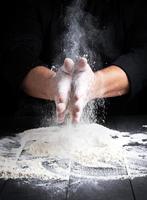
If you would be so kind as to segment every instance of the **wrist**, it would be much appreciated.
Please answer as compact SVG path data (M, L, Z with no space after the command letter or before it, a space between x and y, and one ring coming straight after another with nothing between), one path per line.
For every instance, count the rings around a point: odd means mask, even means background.
M96 72L95 71L94 76L92 88L92 96L93 94L92 99L100 98L103 98L105 91L103 86L102 88L103 84L103 72L100 70Z

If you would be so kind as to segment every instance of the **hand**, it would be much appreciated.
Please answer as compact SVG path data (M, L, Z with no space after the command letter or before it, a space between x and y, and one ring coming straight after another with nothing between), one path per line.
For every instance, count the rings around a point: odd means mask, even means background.
M63 65L58 71L54 77L50 79L49 84L51 88L54 88L53 93L54 93L53 95L56 106L56 113L57 119L59 123L63 123L66 113L67 107L69 102L69 98L71 89L72 76L74 65L73 61L70 59L66 58Z
M70 106L72 121L77 124L80 120L83 110L83 109L88 102L93 99L100 98L106 98L111 97L120 96L124 95L128 93L130 88L130 84L127 75L120 67L112 65L98 71L94 73L87 62L88 61L84 58L80 58L78 62L75 65L75 71L73 75L72 89Z
M63 122L64 120L66 110L68 102L70 89L71 89L72 72L73 70L74 64L72 60L67 58L64 62L63 66L59 69L57 73L54 72L43 66L38 66L32 69L27 75L23 81L22 86L23 90L29 95L38 98L40 98L48 100L54 100L56 104L56 109L57 117L59 122Z
M71 97L70 108L71 116L73 123L78 123L80 120L82 113L83 109L88 102L96 97L95 94L95 86L96 82L95 75L91 68L87 62L87 59L83 58L80 58L78 62L75 65L74 73L73 75L72 88Z

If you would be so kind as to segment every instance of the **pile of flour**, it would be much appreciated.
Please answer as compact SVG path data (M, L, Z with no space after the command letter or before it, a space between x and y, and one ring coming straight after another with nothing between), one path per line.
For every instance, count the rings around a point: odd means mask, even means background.
M13 138L6 138L0 141L0 173L2 177L9 178L29 177L42 178L61 178L62 175L65 179L68 174L69 176L71 162L76 163L82 166L92 168L111 168L123 165L123 155L121 147L120 149L120 144L113 139L112 136L116 131L113 131L102 126L95 124L91 124L85 125L83 124L76 126L66 126L42 128L29 130L24 132L17 135ZM48 163L48 167L44 167L44 163ZM55 171L51 170L55 167ZM64 160L66 164L63 164Z
M29 131L24 134L23 140L29 141L29 144L25 146L24 150L29 154L35 157L53 157L58 158L69 159L84 165L88 166L97 167L103 163L104 165L107 163L112 164L114 163L119 165L123 161L122 152L119 144L111 137L111 133L115 134L114 132L102 126L95 124L90 124L88 125L79 125L75 127L71 126L63 127L52 127L48 128Z
M13 137L6 137L0 140L0 178L4 178L6 179L11 178L13 179L20 178L48 180L55 179L69 180L69 176L87 177L91 176L95 178L112 179L128 177L128 176L133 177L143 176L147 174L147 161L146 163L147 154L145 150L147 143L147 134L134 134L132 135L128 133L119 132L109 129L97 124L80 124L76 126L68 125L70 126L58 126L28 130Z

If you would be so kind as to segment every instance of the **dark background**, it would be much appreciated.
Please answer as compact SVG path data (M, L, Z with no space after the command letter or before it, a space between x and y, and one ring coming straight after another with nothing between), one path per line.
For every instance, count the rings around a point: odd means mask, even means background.
M2 65L3 47L4 43L3 40L3 36L9 31L9 27L10 19L15 13L15 9L17 8L15 1L7 1L2 1L0 8L0 25L1 29L0 34L0 75L1 73L0 82L0 119L1 117L0 126L5 127L7 123L7 127L19 127L23 126L24 119L28 119L25 124L30 124L27 126L37 126L42 124L42 119L50 117L54 111L55 107L53 102L48 102L44 100L36 99L26 96L21 90L17 96L13 93L9 85L5 79L3 75L3 63ZM123 97L118 97L106 99L105 109L99 107L98 118L101 118L101 113L105 113L105 120L108 121L113 117L120 116L128 116L133 115L131 116L146 115L147 113L147 88L144 88L138 95L130 99L127 95ZM31 119L35 119L34 118L39 120L35 125L31 123ZM99 119L100 123L103 123L103 120Z

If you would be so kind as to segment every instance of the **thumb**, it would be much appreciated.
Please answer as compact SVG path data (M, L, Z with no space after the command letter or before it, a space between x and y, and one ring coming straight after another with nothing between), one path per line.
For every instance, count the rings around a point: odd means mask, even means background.
M67 74L72 75L72 74L74 70L74 63L72 59L68 58L67 57L64 61L64 63L62 67L61 66L61 70Z

